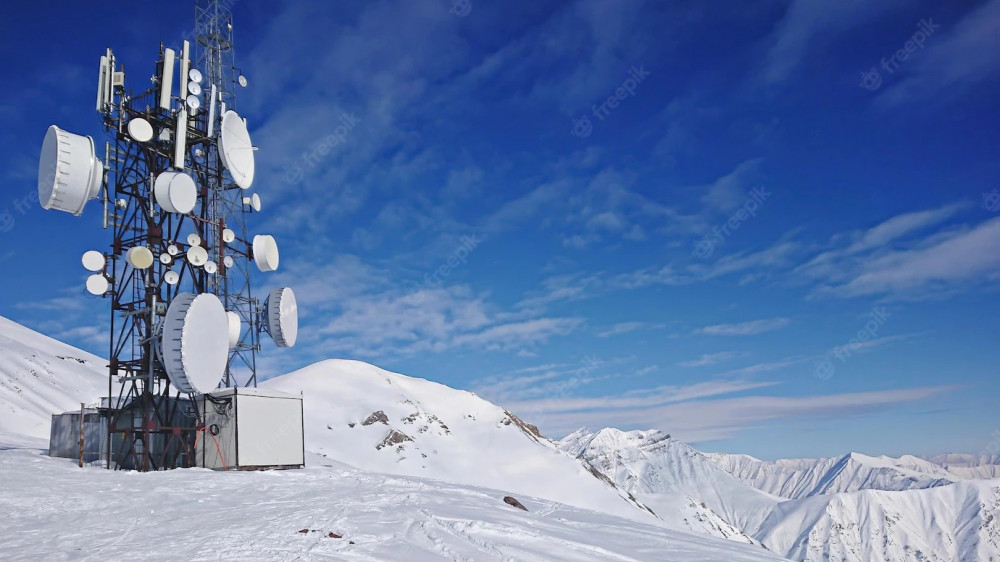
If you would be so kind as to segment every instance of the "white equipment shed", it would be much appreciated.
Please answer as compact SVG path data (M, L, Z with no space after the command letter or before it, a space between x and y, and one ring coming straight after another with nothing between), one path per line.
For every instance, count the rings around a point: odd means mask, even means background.
M205 426L199 433L196 443L196 466L225 470L254 470L304 468L304 434L302 396L262 390L255 388L233 388L220 389L196 398Z

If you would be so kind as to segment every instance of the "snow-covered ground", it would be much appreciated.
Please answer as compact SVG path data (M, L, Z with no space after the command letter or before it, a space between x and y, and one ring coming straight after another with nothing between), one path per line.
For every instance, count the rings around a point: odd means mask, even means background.
M23 439L0 447L0 517L0 557L4 560L396 560L639 561L753 561L782 560L763 549L677 531L528 496L517 496L528 512L506 505L500 491L432 480L364 472L321 457L310 456L306 470L275 472L214 472L197 468L155 473L110 472L99 468L77 468L72 461L47 457L41 451L44 441Z

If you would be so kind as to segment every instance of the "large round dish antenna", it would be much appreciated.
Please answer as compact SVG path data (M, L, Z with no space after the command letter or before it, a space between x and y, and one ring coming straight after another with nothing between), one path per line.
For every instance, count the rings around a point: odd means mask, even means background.
M151 251L146 246L137 246L130 249L126 252L126 261L136 269L147 269L153 265L155 259Z
M172 384L180 391L191 393L205 393L215 389L224 375L228 354L228 338L229 320L221 301L211 293L194 294L182 293L173 299L163 320L160 344L161 359Z
M86 283L86 288L88 292L96 296L100 296L106 293L109 287L109 283L106 277L100 274L95 274L88 277Z
M192 265L197 267L204 266L208 261L208 255L207 250L199 246L192 246L187 252L187 261Z
M87 271L96 272L103 270L106 264L104 255L97 251L91 250L84 253L81 259L82 264Z
M224 165L229 171L237 185L243 189L248 189L253 183L255 170L254 151L248 131L245 123L235 111L229 110L223 114L219 144L220 154Z
M127 129L129 134L135 141L144 143L150 141L153 137L154 133L152 125L145 119L137 117L129 121L127 125Z
M242 323L238 314L232 311L227 311L227 315L229 323L228 326L228 340L229 348L232 349L236 347L239 341L242 328Z
M275 289L271 291L265 304L266 308L268 332L278 347L293 347L297 339L298 321L297 304L294 293L290 287Z
M193 179L187 173L172 171L166 171L157 176L154 182L154 193L157 203L167 212L183 214L189 214L194 208L197 201L197 188Z
M56 209L77 215L81 214L86 202L97 197L103 182L103 165L95 154L94 143L91 137L72 134L53 125L48 130L44 139L39 159L38 178L38 193L40 205L45 209Z
M279 263L279 254L277 245L275 239L269 235L255 235L252 241L253 260L261 272L267 272L276 270Z

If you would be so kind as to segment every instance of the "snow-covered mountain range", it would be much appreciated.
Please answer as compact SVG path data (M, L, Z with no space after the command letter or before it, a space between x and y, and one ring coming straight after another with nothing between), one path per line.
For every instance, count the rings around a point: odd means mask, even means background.
M311 526L300 539L260 524L227 524L215 534L223 545L218 556L303 551L349 559L421 558L551 560L778 560L1000 560L1000 485L997 457L968 455L890 458L850 454L830 459L763 461L744 455L704 454L660 431L580 430L557 442L547 439L528 421L471 393L353 361L328 360L262 383L262 387L304 394L306 448L310 452L307 471L227 475L196 470L138 476L133 495L119 496L120 477L41 456L51 413L95 402L107 392L105 361L0 318L0 469L6 476L0 511L18 514L0 535L0 551L32 560L48 552L23 536L39 527L81 526L80 511L60 507L59 494L73 494L84 506L109 501L145 528L156 527L156 518L133 502L149 501L154 511L181 521L191 497L226 507L228 521L259 521L266 516ZM113 541L99 525L83 525L54 543L63 558L88 545L88 537L133 554L136 546ZM304 540L320 528L356 537L356 546ZM170 489L174 503L152 496L142 501L148 489ZM529 507L524 513L498 501L510 494ZM177 542L169 552L188 552Z

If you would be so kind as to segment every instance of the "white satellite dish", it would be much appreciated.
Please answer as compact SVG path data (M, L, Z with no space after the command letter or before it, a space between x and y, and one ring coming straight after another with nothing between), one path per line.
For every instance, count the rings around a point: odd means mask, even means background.
M160 349L161 360L173 385L182 392L195 393L205 393L215 389L224 374L228 357L228 338L229 320L221 301L212 293L197 294L183 293L173 299L161 324Z
M192 246L187 252L187 261L194 266L198 267L203 266L208 262L208 254L206 250L200 246Z
M187 86L188 93L194 96L198 96L202 93L202 89L199 83L194 81L190 81Z
M275 239L269 235L255 235L252 241L253 260L261 272L267 272L276 270L279 263L279 254L277 245Z
M145 119L137 117L129 121L127 125L128 134L136 141L145 143L153 139L154 133L152 125Z
M86 288L88 292L96 296L100 296L106 293L109 287L109 283L106 277L101 274L95 274L88 277L86 283Z
M224 242L228 243L232 243L236 238L235 233L233 230L227 228L222 231L222 238Z
M201 244L201 237L195 233L190 233L186 238L188 245L193 246L197 246Z
M267 324L268 332L278 347L293 347L297 339L298 321L297 304L294 293L291 288L286 287L272 290L266 302Z
M231 256L225 256L223 259L223 263L227 269L234 267L235 261L233 257Z
M84 253L81 259L84 268L92 272L97 272L103 270L106 264L106 261L104 255L97 251L91 250Z
M193 179L186 173L174 171L166 171L157 176L154 182L154 192L157 203L167 212L183 214L189 214L194 208L197 201L197 188Z
M136 269L146 269L152 266L154 262L154 257L151 251L146 246L137 246L130 249L126 252L126 261Z
M169 271L164 274L164 281L170 285L176 285L179 281L179 274L173 271Z
M195 95L188 95L185 101L189 109L193 110L197 110L200 106L200 99ZM195 86L196 84L191 83Z
M219 148L223 163L229 171L237 185L243 189L248 189L253 183L255 170L254 157L254 149L245 123L235 111L229 110L224 113L222 120Z
M72 134L52 125L46 133L39 158L38 179L38 193L40 205L45 209L56 209L77 215L81 214L86 202L98 196L103 182L103 164L95 155L94 142L91 137Z
M248 82L245 76L241 74L240 73L237 80L240 86L242 87L246 87Z
M215 261L208 260L204 265L204 270L209 274L216 274L218 271L218 266Z
M258 194L255 193L251 196L247 197L243 197L243 204L250 207L255 211L259 212L261 208L261 202L260 198Z
M174 244L170 244L167 248L167 253L171 256L177 256L180 252L179 248L175 245Z
M201 72L195 68L191 68L188 74L189 79L193 82L200 83L203 77Z
M161 264L166 265L170 265L173 261L173 259L171 255L167 253L161 253L160 257L159 255L159 260Z
M235 348L239 341L242 328L242 323L238 314L232 311L227 311L227 315L229 323L228 326L228 338L229 348L231 349Z

